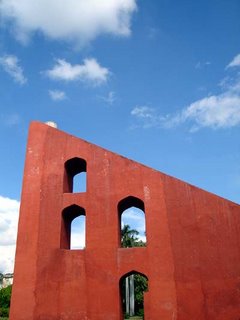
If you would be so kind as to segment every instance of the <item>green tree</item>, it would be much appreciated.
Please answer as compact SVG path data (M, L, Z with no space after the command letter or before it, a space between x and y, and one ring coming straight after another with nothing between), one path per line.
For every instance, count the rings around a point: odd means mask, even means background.
M134 285L131 289L131 285L130 288L130 292L132 291L134 298L134 302L135 306L131 313L137 314L143 316L143 304L144 292L148 290L148 285L147 278L139 274L135 274L133 275L134 279ZM133 247L142 247L146 245L146 243L141 240L137 237L139 234L138 230L133 229L128 225L124 225L121 231L121 243L122 247L128 248ZM123 283L122 291L123 297L123 304L124 308L128 314L129 310L129 308L126 304L129 299L127 296L126 287L130 285L129 281L129 277L127 277ZM131 297L131 292L130 295Z
M3 278L4 276L2 272L0 272L0 286L1 286L3 282Z
M136 236L140 234L139 233L137 230L133 229L131 229L129 225L125 224L121 230L121 243L122 247L133 247L138 246L135 244L137 244L139 240L140 239Z
M135 313L138 315L143 315L143 308L144 292L148 290L148 282L147 278L139 274L135 274L134 277L135 304Z
M0 317L8 317L9 313L10 304L12 288L12 285L9 286L5 288L2 288L0 291Z

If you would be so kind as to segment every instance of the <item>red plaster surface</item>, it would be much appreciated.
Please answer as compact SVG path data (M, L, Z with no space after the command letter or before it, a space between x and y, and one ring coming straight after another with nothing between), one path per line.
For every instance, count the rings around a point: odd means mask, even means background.
M145 295L145 320L240 320L240 206L133 161L127 159L41 123L33 122L30 128L25 167L17 245L13 292L11 304L10 320L122 320L119 283L123 276L134 271L147 275L149 282L149 290ZM139 248L119 248L119 224L118 203L129 195L138 198L144 202L146 221L147 247ZM79 206L86 211L86 248L82 250L72 250L64 249L67 237L63 231L62 210L74 204ZM67 193L69 185L64 168L66 161L76 157L84 159L87 164L87 189L85 193Z

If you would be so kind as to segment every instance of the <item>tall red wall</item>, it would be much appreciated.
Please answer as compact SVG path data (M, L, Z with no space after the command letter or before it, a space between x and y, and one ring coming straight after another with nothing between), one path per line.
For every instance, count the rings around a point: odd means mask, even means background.
M145 320L240 320L240 206L157 171L125 158L41 123L33 122L30 128L24 176L17 244L13 291L11 305L10 320L122 320L119 284L121 277L134 271L147 275L149 282L149 289L144 298ZM130 196L143 200L145 209L147 241L147 246L138 248L121 248L119 243L120 233L118 202ZM63 210L72 205L77 205L84 209L86 214L86 248L82 250L65 250L66 238L64 231L62 214ZM87 162L87 190L83 193L68 193L69 182L65 167L66 161L76 157L83 159Z

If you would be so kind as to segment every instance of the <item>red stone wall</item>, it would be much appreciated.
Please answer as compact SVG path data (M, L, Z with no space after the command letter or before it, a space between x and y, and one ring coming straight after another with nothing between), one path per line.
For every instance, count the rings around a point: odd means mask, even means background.
M144 274L149 280L149 290L145 295L145 320L240 320L240 206L171 177L38 122L32 122L30 129L24 175L12 298L10 320L122 320L119 283L123 276L134 271ZM137 248L121 248L119 243L120 235L120 227L118 205L120 201L131 196L143 200L146 219L147 247ZM68 250L67 220L63 220L62 211L72 205L77 205L86 211L86 248L82 250ZM87 190L83 193L71 193L71 174L66 172L65 165L67 161L77 157L86 160L87 178Z

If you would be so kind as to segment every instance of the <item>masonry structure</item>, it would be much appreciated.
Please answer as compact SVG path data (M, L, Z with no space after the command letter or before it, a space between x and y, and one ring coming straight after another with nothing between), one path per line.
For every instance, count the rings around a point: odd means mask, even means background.
M148 290L144 295L145 320L240 320L240 206L234 203L174 178L65 133L59 130L38 122L33 122L30 127L25 166L19 223L13 291L11 305L10 320L123 320L121 303L120 284L122 278L137 272L148 278ZM120 241L121 217L122 211L132 206L137 207L144 211L146 219L147 246L136 248L121 248ZM86 247L81 250L70 250L71 223L76 216L86 215ZM80 172L86 172L87 185L86 192L73 193L73 177Z

